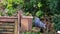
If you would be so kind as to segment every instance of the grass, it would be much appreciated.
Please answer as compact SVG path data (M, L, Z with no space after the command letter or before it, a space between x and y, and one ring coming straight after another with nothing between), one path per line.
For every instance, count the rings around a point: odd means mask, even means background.
M22 32L19 34L42 34L39 32Z

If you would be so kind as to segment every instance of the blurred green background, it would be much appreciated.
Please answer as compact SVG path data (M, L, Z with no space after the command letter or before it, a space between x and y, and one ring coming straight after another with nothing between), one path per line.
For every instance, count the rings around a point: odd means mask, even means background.
M35 15L41 18L41 17L46 15L47 16L54 16L52 17L52 21L54 24L54 29L56 30L60 30L60 0L0 0L0 16L5 16L3 15L11 16L16 15L16 14L18 10L22 10L24 13L24 15L28 16L28 14L31 14L33 17Z

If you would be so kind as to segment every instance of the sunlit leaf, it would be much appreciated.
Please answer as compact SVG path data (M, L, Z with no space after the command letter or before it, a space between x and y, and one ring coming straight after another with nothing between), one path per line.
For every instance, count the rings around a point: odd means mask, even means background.
M41 3L38 3L38 4L39 9L42 5Z
M40 9L38 12L37 10L36 16L38 16L38 17L42 15L42 11Z

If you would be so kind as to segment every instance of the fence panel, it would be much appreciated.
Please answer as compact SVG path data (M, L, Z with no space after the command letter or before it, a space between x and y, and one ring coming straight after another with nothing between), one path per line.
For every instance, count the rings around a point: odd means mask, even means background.
M0 34L18 34L18 20L17 19L19 18L15 17L0 17Z

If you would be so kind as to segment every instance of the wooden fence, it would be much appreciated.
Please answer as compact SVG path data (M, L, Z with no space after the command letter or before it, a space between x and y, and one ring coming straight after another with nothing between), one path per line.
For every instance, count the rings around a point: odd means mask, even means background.
M32 18L29 16L21 16L21 12L19 10L18 15L17 17L9 17L7 16L3 17L5 16L0 16L0 34L19 34L21 30L22 31L30 31L32 29L32 25L31 21L32 23ZM20 27L20 25L21 25L21 26ZM24 30L24 28L25 28L25 29Z
M18 34L18 22L17 17L0 17L0 34Z
M20 31L19 26L21 22L19 21L21 21L20 18L20 12L18 12L18 17L14 17L10 16L12 17L4 16L0 16L0 34L19 34Z

